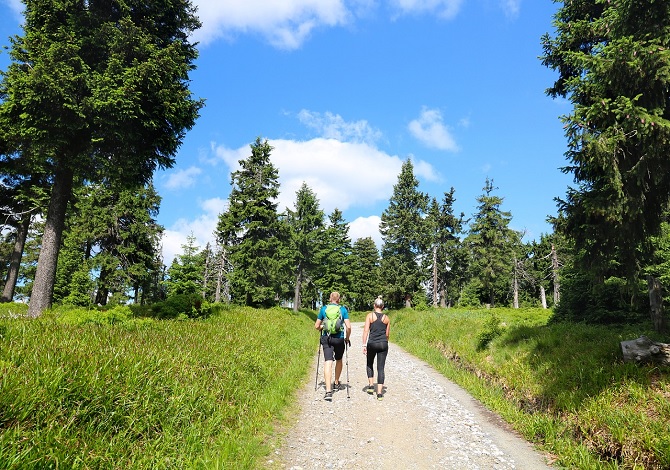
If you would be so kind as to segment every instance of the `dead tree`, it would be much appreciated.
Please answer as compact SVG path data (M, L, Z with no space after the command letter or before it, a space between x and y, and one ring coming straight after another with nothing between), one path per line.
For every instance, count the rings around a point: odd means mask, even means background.
M628 362L640 364L644 364L648 363L658 365L670 366L670 344L655 342L644 336L633 340L623 341L620 343L624 359L624 362Z
M543 309L547 309L546 293L545 290L544 286L540 285L540 294L541 304Z
M24 214L21 221L17 224L16 239L12 253L3 291L0 301L5 302L11 302L13 298L17 282L24 248L30 226L31 220L30 214Z
M551 249L552 272L553 276L553 289L554 305L558 305L560 298L560 292L559 269L559 264L557 252L553 243Z
M438 304L438 298L437 300L438 292L438 284L437 261L437 246L434 246L433 249L433 307L436 308Z

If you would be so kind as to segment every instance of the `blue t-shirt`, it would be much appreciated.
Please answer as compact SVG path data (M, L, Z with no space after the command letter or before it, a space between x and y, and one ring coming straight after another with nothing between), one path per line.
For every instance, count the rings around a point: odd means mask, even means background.
M326 314L325 313L327 305L323 305L320 310L317 318L323 322L326 318ZM343 321L349 319L348 311L346 307L340 305L341 314ZM344 338L345 332L345 327L343 327L341 331L337 334L331 336L340 338ZM328 333L322 330L322 336ZM327 304L330 305L338 305L336 304Z

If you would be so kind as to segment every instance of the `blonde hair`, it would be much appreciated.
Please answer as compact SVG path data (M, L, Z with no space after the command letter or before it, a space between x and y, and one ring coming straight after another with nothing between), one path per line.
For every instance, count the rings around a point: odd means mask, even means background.
M374 307L378 308L383 309L384 305L381 295L377 297L377 298L374 302Z
M339 302L340 298L340 296L339 292L335 291L332 291L329 298L330 300L330 302L334 302L335 303Z

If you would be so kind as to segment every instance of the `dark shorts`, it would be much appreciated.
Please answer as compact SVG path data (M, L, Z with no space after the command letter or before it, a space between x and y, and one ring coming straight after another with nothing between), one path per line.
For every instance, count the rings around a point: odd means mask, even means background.
M341 360L344 354L345 348L345 342L344 338L333 337L329 335L322 335L320 340L323 348L325 361Z

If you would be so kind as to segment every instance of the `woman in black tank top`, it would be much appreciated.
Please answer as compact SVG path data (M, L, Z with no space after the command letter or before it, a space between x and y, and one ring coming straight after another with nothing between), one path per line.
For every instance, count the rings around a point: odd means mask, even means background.
M390 330L390 321L388 316L383 313L384 304L380 295L374 302L374 308L373 312L369 313L366 318L363 336L363 352L367 357L366 370L369 384L366 388L367 393L374 394L374 373L373 368L375 357L377 358L377 400L383 400L383 387L385 378L384 369L386 359L388 351L388 342Z

